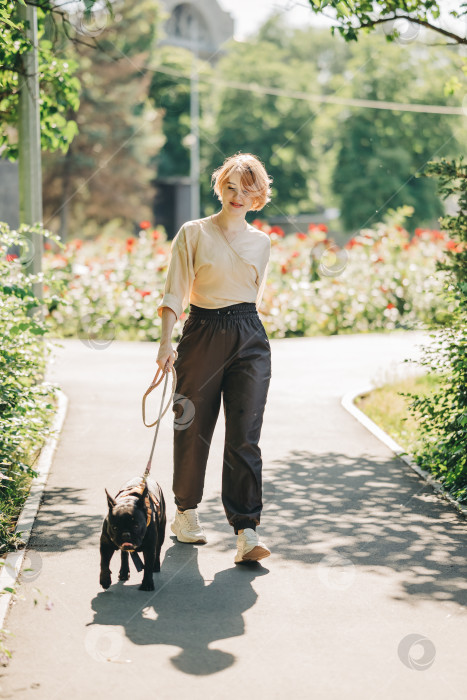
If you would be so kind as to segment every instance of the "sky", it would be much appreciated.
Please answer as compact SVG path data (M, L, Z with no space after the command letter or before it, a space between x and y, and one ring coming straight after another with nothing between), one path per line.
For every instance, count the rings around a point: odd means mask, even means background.
M285 20L293 26L318 26L322 27L331 26L332 21L320 15L315 15L311 10L308 0L217 0L219 5L233 16L235 23L234 37L238 40L245 40L248 36L256 31L267 18L271 14L276 10L283 10ZM441 0L441 6L445 12L442 21L442 26L447 29L460 27L465 31L467 24L467 17L460 21L456 21L447 14L450 9L459 8L464 0Z
M219 6L233 16L235 24L234 39L243 40L249 35L255 32L274 11L280 10L284 12L284 18L293 26L330 26L331 22L323 17L314 15L307 0L218 0Z

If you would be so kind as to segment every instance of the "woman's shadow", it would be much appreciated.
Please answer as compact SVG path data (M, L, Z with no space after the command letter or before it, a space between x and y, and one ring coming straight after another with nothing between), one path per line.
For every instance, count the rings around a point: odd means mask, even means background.
M198 568L198 547L175 543L167 550L159 573L154 574L155 591L145 593L138 590L141 574L136 574L135 569L130 568L130 583L117 582L120 555L117 551L112 562L113 584L108 590L98 593L92 602L94 617L88 627L94 625L122 626L127 637L135 644L155 644L172 645L182 649L179 654L171 658L171 662L179 670L188 674L206 675L223 670L234 663L236 656L218 649L210 649L209 645L214 641L242 635L244 631L243 613L255 604L257 595L251 584L255 577L269 573L259 562L235 566L217 573L207 586Z

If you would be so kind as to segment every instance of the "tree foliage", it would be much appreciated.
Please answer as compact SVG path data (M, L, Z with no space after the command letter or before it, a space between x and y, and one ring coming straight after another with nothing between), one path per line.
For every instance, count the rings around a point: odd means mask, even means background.
M152 216L151 208L154 192L151 182L154 176L151 160L163 144L160 115L149 97L149 88L153 73L149 70L153 57L159 19L159 8L150 0L142 0L138 3L124 2L101 30L95 46L80 43L67 45L66 56L76 64L76 76L81 85L80 104L74 117L80 130L67 154L44 154L44 215L51 231L60 231L63 238L72 235L79 236L96 234L97 228L113 218L119 219L130 230L137 221Z
M431 226L444 211L434 182L422 177L428 162L434 157L453 156L465 150L465 145L460 142L462 120L461 116L385 109L354 108L342 111L336 118L337 127L334 132L337 149L337 158L332 181L341 212L341 218L346 230L359 228L381 218L387 209L407 205L414 207L411 227ZM361 42L349 46L351 54L346 66L345 74L334 79L333 86L340 95L352 97L403 103L422 104L457 105L457 97L444 94L447 69L455 70L456 55L452 56L449 50L436 47L426 47L422 52L416 44L404 46L387 45L380 36L372 36Z
M190 52L183 48L162 46L157 53L157 65L151 79L149 95L154 104L162 113L162 129L164 137L164 144L154 160L154 164L159 178L164 178L174 176L187 176L190 172L190 153L186 139L190 132L190 71L192 59ZM198 71L211 74L210 67L198 61ZM205 89L205 83L200 83L200 90L204 93L200 102L204 103ZM166 72L158 71L157 67L162 67Z
M309 0L311 9L316 13L324 13L331 8L336 12L337 25L332 27L333 34L336 30L347 40L357 40L359 32L369 32L382 24L388 41L400 40L408 30L405 20L418 27L424 27L432 30L445 37L446 43L467 44L467 38L465 32L465 24L463 32L445 28L439 24L442 7L442 0L386 0L375 2L371 0ZM462 2L458 9L445 10L450 17L457 19L461 19L467 16L467 2Z
M294 50L293 34L281 29L277 20L273 18L264 25L256 36L250 40L230 44L226 54L218 63L216 77L232 84L236 81L253 86L251 91L221 84L213 86L210 105L206 106L202 137L202 187L207 214L218 208L217 198L209 194L210 184L209 175L227 156L239 151L254 153L264 162L272 179L272 202L263 210L267 216L291 215L322 209L315 175L317 168L317 156L313 144L315 113L310 103L284 96L264 93L255 90L256 85L287 90L308 91L317 83L316 67L310 60L304 65Z
M229 46L228 54L217 65L216 77L227 82L227 86L215 85L203 107L202 128L202 172L209 173L227 153L250 150L261 156L274 177L273 201L264 212L268 215L307 213L333 206L340 207L342 228L348 231L381 219L386 209L406 205L414 206L413 227L432 224L444 209L434 183L416 176L434 155L454 156L461 147L459 140L461 117L343 106L257 93L230 87L237 81L246 84L277 87L306 93L396 102L449 105L459 103L456 97L445 93L445 73L461 59L453 51L431 47L388 45L380 35L368 37L366 42L345 42L339 36L330 42L328 30L306 29L284 29L282 16L271 17L256 36L247 41ZM203 198L209 214L211 205L208 177L203 178Z
M437 262L437 269L447 274L444 296L450 305L451 312L446 319L434 347L424 347L420 363L443 378L440 389L430 396L403 394L412 398L409 408L421 418L421 430L424 440L422 448L414 455L417 463L438 477L446 490L461 502L467 502L467 271L467 169L462 155L457 159L450 160L443 158L428 163L424 175L438 178L442 197L454 197L457 201L457 213L440 219L441 228L448 232L453 245L445 262ZM446 31L435 22L440 17L440 4L434 0L391 0L375 3L365 0L309 0L316 13L329 6L334 7L341 22L339 30L347 41L356 40L358 29L368 31L405 13L405 18L451 39L453 44L466 44L465 34ZM451 17L467 17L467 3L463 2L458 10L450 10ZM458 92L461 84L458 79L446 83L447 92ZM388 39L401 38L396 29Z
M47 38L47 28L50 28L51 12L46 3L44 8L38 6L38 58L40 93L41 149L53 151L59 149L65 152L77 132L77 123L66 115L70 110L76 110L79 104L79 82L74 76L76 64L59 56L51 38ZM27 36L25 22L18 16L18 3L11 0L0 0L0 155L11 160L16 160L18 156L17 129L19 89L24 77L23 57L31 48L31 43ZM23 0L18 1L24 5Z

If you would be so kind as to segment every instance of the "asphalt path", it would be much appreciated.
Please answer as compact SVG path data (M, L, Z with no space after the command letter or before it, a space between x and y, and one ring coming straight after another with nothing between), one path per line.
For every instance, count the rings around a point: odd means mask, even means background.
M126 700L137 697L173 700L183 697L233 700L245 695L254 698L397 699L465 698L466 678L465 651L467 643L466 520L341 406L342 395L369 382L378 384L417 369L404 358L417 359L427 334L398 331L393 333L271 340L272 375L260 444L263 458L264 508L259 533L273 554L252 567L234 565L236 538L226 520L220 497L224 428L222 405L210 451L203 502L198 509L209 541L206 545L179 544L168 527L160 574L154 574L155 592L138 591L141 576L132 566L130 581L119 584L117 559L112 560L113 584L106 592L99 587L99 536L106 507L105 486L113 495L127 479L143 473L154 433L142 424L141 399L156 371L157 344L118 342L95 349L78 340L60 341L47 378L59 384L69 397L68 412L28 549L20 592L5 621L13 658L0 672L0 695L5 698ZM172 412L164 416L154 454L153 473L165 492L169 524L175 511L172 490ZM156 417L161 395L156 389L147 405L151 420Z

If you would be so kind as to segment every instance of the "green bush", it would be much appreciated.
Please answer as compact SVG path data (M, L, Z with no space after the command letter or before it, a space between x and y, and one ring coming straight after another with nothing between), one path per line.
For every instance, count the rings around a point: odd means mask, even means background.
M17 231L10 230L5 223L0 222L0 332L2 339L0 350L0 554L14 545L13 534L16 518L29 489L31 478L37 475L34 465L45 439L52 433L51 426L56 406L56 388L43 381L51 346L45 337L47 330L40 313L40 301L33 295L32 284L44 280L44 275L27 275L24 270L25 264L31 256L32 247L31 234L53 236L39 227L22 227Z
M424 439L423 447L414 455L417 464L430 471L442 482L444 489L460 502L467 503L467 168L462 158L457 162L444 160L429 165L428 174L439 176L442 195L446 197L454 195L458 201L458 213L440 219L442 228L449 233L451 240L455 241L446 260L437 262L437 268L446 272L448 276L445 282L443 295L452 311L444 323L444 327L436 333L437 340L431 348L424 348L420 363L442 377L441 388L428 398L409 393L404 394L414 399L409 407L411 411L419 413L422 419L420 428Z

